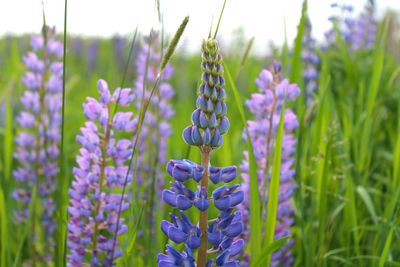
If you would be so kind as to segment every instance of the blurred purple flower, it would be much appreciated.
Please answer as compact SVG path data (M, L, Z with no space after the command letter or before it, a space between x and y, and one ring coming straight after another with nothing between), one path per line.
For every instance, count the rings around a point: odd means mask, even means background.
M164 187L164 172L160 166L164 166L166 163L167 143L168 139L172 134L172 130L169 121L175 112L169 102L176 93L168 81L172 76L174 69L169 63L161 74L161 79L158 92L152 96L150 104L143 121L143 125L141 131L140 143L138 144L139 154L137 168L137 182L140 186L146 181L151 180L152 175L156 175L155 184L156 192L160 192ZM151 91L156 79L158 68L162 58L161 52L157 52L157 45L158 37L157 33L153 33L150 49L148 43L148 37L145 38L145 42L142 46L136 62L137 72L137 79L134 84L134 93L137 99L136 106L137 110L140 110L143 96L144 96L144 102L150 98ZM150 50L149 59L146 63L149 48ZM145 88L143 92L143 84L145 84ZM144 82L146 72L147 78Z
M338 16L334 16L336 22L338 26L338 29L343 39L352 51L363 50L370 50L374 47L377 31L377 21L375 15L375 6L373 1L367 1L363 11L355 17L352 13L353 11L353 7L349 5L341 5L337 4L331 7L340 10L341 14ZM327 43L324 47L324 49L333 45L336 43L336 38L334 30L332 29L325 33L327 39Z
M118 35L117 35L113 37L113 42L114 54L117 64L120 68L122 71L125 66L125 62L126 60L124 54L124 50L127 43L127 42L126 38Z
M60 133L61 118L60 111L61 107L62 77L62 62L56 61L61 55L57 52L63 49L63 44L53 38L54 32L47 28L47 37L32 35L30 44L33 50L41 53L43 58L39 57L33 52L29 52L23 57L23 61L29 70L21 80L27 88L20 100L22 105L25 110L21 111L17 119L20 129L15 140L17 147L14 156L18 163L18 167L13 171L13 175L21 187L13 191L12 196L18 203L18 208L14 213L16 222L18 223L26 220L28 215L28 206L31 201L33 185L37 185L38 198L41 204L41 226L46 236L46 243L49 249L47 259L54 244L53 233L56 227L54 216L55 205L52 195L56 187L55 178L59 171L57 160L59 153L58 144L61 138ZM33 236L33 240L39 237ZM36 230L35 235L40 231Z
M96 39L94 39L89 43L88 52L89 71L92 72L95 68L98 60L99 48L99 43L100 41Z
M76 57L79 58L82 56L83 46L83 42L82 38L78 37L76 37L75 39L74 37L73 44L73 50L75 54Z
M303 50L301 54L301 58L304 66L303 71L303 78L306 95L307 106L310 107L313 101L313 95L318 88L318 78L319 74L317 68L320 62L320 59L315 50L315 40L311 34L312 26L310 21L307 17L305 31L303 37Z

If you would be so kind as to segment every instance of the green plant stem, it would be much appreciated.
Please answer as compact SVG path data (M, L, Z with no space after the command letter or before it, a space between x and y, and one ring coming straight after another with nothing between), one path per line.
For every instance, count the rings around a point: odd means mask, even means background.
M208 210L200 212L199 227L201 231L201 244L199 250L198 249L197 267L205 267L207 260L207 251L208 235L207 231L208 225ZM207 146L203 146L200 150L201 150L201 164L205 169L200 185L202 190L204 187L207 193L208 189L209 166L211 147Z

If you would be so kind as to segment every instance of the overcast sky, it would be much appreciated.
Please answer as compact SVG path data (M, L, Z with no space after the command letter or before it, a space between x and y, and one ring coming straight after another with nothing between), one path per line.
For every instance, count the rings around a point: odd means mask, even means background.
M116 34L129 35L138 26L139 31L147 33L151 28L160 29L154 0L68 0L68 33L75 35L108 37ZM302 0L227 0L225 11L220 25L219 34L224 40L230 40L233 31L242 26L246 39L255 36L255 44L256 50L263 50L271 40L276 44L281 45L284 39L284 20L286 24L288 38L290 42L294 39L301 11ZM196 48L202 39L207 37L212 18L215 26L224 0L160 0L161 10L163 14L166 33L173 34L186 14L190 16L190 20L184 36L185 40L184 44L191 50ZM42 13L41 0L0 0L0 36L9 33L36 33L40 31L42 22ZM329 29L331 25L327 18L333 13L330 7L332 0L309 0L309 15L313 25L313 34L317 39L321 40L325 31ZM56 26L59 32L63 30L64 6L64 0L44 0L47 24ZM389 8L400 12L400 0L375 0L377 4L378 15L381 16ZM353 4L356 13L362 9L365 4L366 0L338 0L339 3Z

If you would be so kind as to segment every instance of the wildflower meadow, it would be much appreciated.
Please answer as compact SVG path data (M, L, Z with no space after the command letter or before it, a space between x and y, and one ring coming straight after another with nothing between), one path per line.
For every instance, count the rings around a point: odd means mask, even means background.
M0 267L34 267L51 266L86 267L93 266L158 267L351 266L400 266L400 15L393 11L377 14L378 1L368 0L357 10L348 2L326 3L333 16L320 18L330 23L322 39L314 36L307 0L302 1L295 37L292 41L283 31L284 45L274 45L262 53L251 53L257 38L226 38L228 33L218 30L231 1L214 1L218 17L203 23L209 34L200 38L196 52L185 51L182 47L191 17L183 17L175 32L165 32L162 9L168 1L153 1L159 25L147 32L138 27L129 34L106 38L74 35L69 32L68 2L65 0L63 29L46 23L46 6L42 3L43 26L33 33L0 35ZM272 25L265 25L264 36Z

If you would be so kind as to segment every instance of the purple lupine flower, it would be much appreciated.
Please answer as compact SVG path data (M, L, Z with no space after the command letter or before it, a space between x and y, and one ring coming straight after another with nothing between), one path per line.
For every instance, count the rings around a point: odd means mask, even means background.
M274 150L273 148L280 119L281 109L285 100L285 93L287 102L299 96L300 90L296 84L289 84L288 80L281 77L281 63L276 61L268 70L262 70L256 82L260 92L256 94L252 94L252 99L246 101L246 105L255 116L255 121L248 120L248 126L249 132L254 151L257 167L257 173L260 193L264 199L265 185L269 182L272 168L268 161L271 157L270 153ZM287 108L284 117L284 130L281 162L279 195L277 217L277 225L275 229L275 239L291 235L290 227L294 221L292 217L293 211L290 206L291 204L291 197L296 187L293 181L295 170L293 169L296 140L292 132L298 127L297 117L292 110ZM240 167L243 180L242 189L246 195L243 202L238 209L242 212L245 222L249 220L250 198L250 193L248 151L244 151L245 158ZM270 266L288 266L292 264L293 260L290 248L294 241L292 240L278 251L272 254ZM249 254L244 256L245 261L242 266L248 266L246 263L250 258ZM248 234L250 229L246 226L244 237ZM265 200L268 201L268 193Z
M169 102L176 93L168 81L172 76L174 69L169 63L161 74L161 80L158 93L152 96L150 102L148 109L144 117L141 132L140 142L138 145L139 152L137 168L137 183L140 185L155 174L155 185L156 191L160 192L164 187L164 171L160 168L166 164L167 142L172 133L172 130L169 121L175 112ZM137 70L137 79L134 85L135 95L137 99L136 106L139 111L142 103L145 103L150 97L151 91L157 77L158 68L162 58L162 54L157 52L157 33L152 33L153 38L151 42L149 58L147 62L147 56L149 48L149 40L146 36L145 42L142 46L136 62ZM145 74L147 78L145 82Z
M221 57L217 40L207 40L202 43L202 77L196 109L191 115L192 125L183 130L183 138L188 145L198 146L202 156L202 166L188 160L171 160L167 165L167 173L177 181L171 183L172 188L163 190L162 196L165 203L180 210L181 218L171 214L171 222L165 221L161 222L161 229L175 244L185 243L186 252L180 252L168 245L166 251L167 255L159 253L158 258L158 267L177 266L196 266L192 251L198 248L197 266L238 266L239 262L237 259L243 249L244 241L238 238L244 228L241 212L233 209L244 200L244 192L237 189L241 186L237 184L230 186L224 185L210 192L208 186L209 178L215 185L220 182L229 183L237 177L237 166L223 167L210 166L209 161L211 151L222 146L223 134L229 130L229 122L226 116L227 110L225 102L225 96L223 70L221 63ZM200 211L200 218L197 224L192 223L184 212L193 206ZM208 221L208 209L212 202L220 212L216 218ZM183 184L191 179L200 184L195 192ZM212 254L216 254L216 257L207 257ZM209 243L212 248L207 250Z
M315 40L311 34L312 26L310 21L307 17L306 21L304 34L303 39L303 50L301 54L301 58L304 66L303 73L303 78L306 95L307 106L310 107L312 103L313 99L313 95L316 91L318 87L318 82L317 80L319 75L317 67L320 62L320 58L315 52Z
M375 17L375 7L373 1L368 1L363 11L358 16L355 23L352 33L353 33L352 40L351 49L354 50L366 49L370 50L373 49L375 43L377 31L377 21Z
M87 103L83 104L84 114L88 120L81 129L82 135L78 135L76 139L82 146L80 153L76 158L78 166L73 169L75 179L72 183L72 187L69 191L70 198L70 205L68 211L71 217L68 225L67 246L69 247L68 262L67 266L81 266L86 263L92 266L114 266L114 260L122 255L122 250L118 249L119 242L114 239L128 231L124 222L124 218L119 219L118 212L121 205L121 212L126 211L129 207L126 195L114 193L116 188L121 189L132 181L132 177L128 172L127 162L130 158L132 153L132 141L117 137L118 132L132 132L136 125L131 112L119 112L112 114L110 104L124 103L124 107L131 104L134 99L132 89L123 89L125 93L120 95L118 88L112 96L106 82L100 79L97 84L100 95L99 101L93 98L87 98ZM117 228L117 236L113 236Z
M338 23L338 29L343 39L352 51L363 50L370 50L374 47L377 31L377 21L375 17L375 6L373 1L368 1L363 10L357 17L352 16L353 11L353 7L348 5L338 5L340 4L331 5L332 8L339 10L340 14L332 17L329 19ZM336 43L336 38L334 29L330 29L325 35L327 43L324 48L330 47Z
M41 225L46 236L47 244L51 251L54 245L53 233L56 227L54 216L55 205L52 195L56 187L55 178L59 171L57 160L59 153L58 144L61 138L60 133L61 118L60 111L61 107L62 77L62 62L56 61L60 56L56 51L63 48L63 44L53 38L54 31L47 27L46 37L32 35L30 45L34 51L41 52L43 57L39 57L33 52L29 52L23 57L23 61L29 70L25 74L21 81L28 89L21 98L21 103L25 110L21 111L17 119L20 129L15 140L17 147L14 156L18 162L18 166L13 172L13 176L21 186L13 191L12 196L18 203L18 208L14 213L16 222L26 221L28 214L28 206L31 200L33 185L37 185L38 198L42 206ZM49 49L50 43L53 49ZM34 235L33 239L38 238Z

